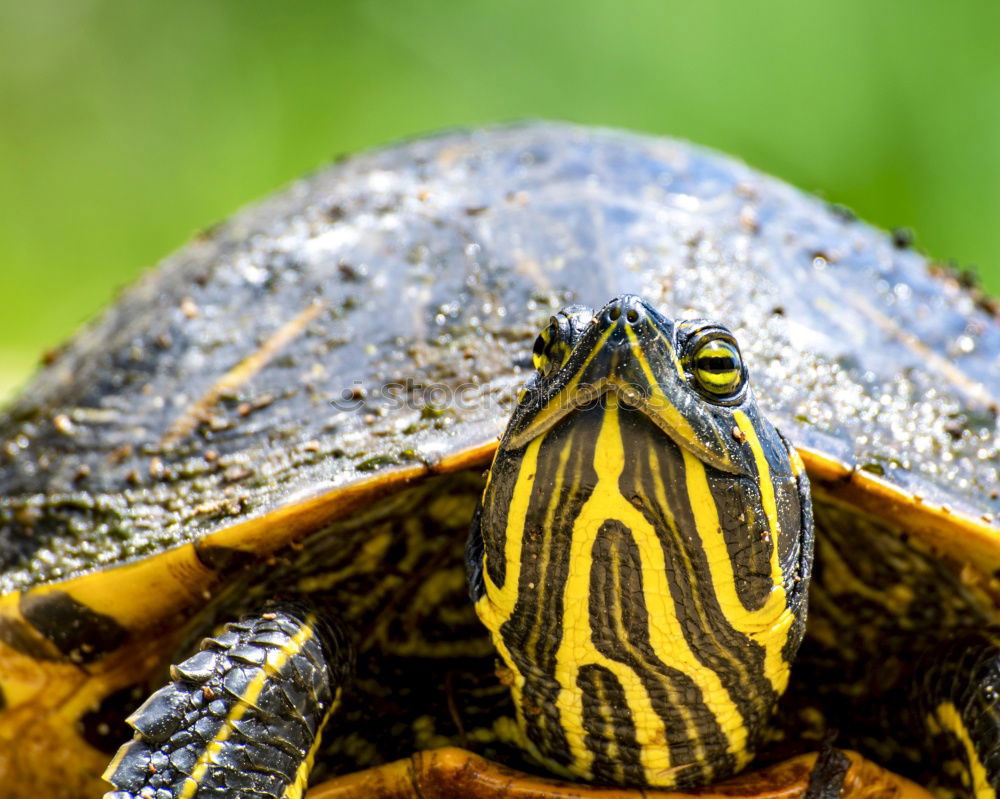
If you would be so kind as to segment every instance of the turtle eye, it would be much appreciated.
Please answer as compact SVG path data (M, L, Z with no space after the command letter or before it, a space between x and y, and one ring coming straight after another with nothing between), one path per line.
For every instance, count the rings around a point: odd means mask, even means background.
M566 325L560 325L560 320L554 316L536 339L533 349L533 366L543 375L547 375L560 367L568 357L571 350L571 347L566 335L570 331L561 329Z
M558 328L553 318L545 329L539 334L534 343L532 353L532 359L534 368L542 372L548 360L548 352L549 346L553 339L558 336Z
M555 372L567 362L578 340L593 318L592 311L582 306L569 306L553 316L537 338L533 347L533 365L543 377Z
M734 340L717 332L700 340L695 347L689 363L691 373L700 391L710 399L729 399L739 393L745 381L745 370L740 352Z

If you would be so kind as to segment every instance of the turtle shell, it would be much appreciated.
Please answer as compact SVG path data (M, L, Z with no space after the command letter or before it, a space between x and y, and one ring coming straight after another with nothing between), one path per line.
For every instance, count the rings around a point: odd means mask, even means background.
M841 509L898 527L985 598L1000 596L1000 318L992 302L906 246L837 209L737 162L684 143L623 132L544 123L447 133L348 158L209 229L138 282L63 348L0 416L0 751L15 752L38 719L49 718L34 739L74 751L75 762L101 760L72 732L53 732L98 701L161 665L168 645L150 638L191 618L240 568L301 544L310 534L421 481L486 464L531 366L531 344L552 313L571 302L597 306L618 293L638 294L672 316L718 318L738 335L761 406L800 450L818 494ZM0 754L0 783L22 784L17 765ZM72 765L60 777L64 795L73 795L81 781ZM47 670L34 684L23 675L43 661ZM92 689L78 691L83 663Z

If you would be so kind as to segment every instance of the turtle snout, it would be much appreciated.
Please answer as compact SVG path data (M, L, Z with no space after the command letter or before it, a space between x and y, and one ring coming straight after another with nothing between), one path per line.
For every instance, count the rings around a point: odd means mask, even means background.
M614 323L623 318L626 325L635 325L646 319L647 313L645 306L641 299L633 295L624 295L613 300L606 305L604 311L604 319L609 323Z

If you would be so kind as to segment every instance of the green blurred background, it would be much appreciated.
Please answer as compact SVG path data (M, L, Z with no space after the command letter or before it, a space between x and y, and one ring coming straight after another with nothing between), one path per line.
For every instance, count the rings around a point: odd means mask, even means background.
M559 118L679 136L718 148L854 210L881 227L908 226L929 255L976 268L990 291L1000 293L1000 4L992 2L783 1L546 0L332 0L328 2L35 0L30 3L0 1L0 396L25 379L43 349L54 346L113 297L118 288L214 220L338 155L435 128L525 117Z

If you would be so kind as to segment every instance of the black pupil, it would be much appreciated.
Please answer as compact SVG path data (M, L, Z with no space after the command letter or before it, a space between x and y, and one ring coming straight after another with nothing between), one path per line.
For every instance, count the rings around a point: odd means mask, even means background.
M734 371L739 369L739 363L734 355L728 354L723 355L703 356L698 358L697 363L697 369L711 373L720 374Z
M714 398L728 397L738 391L742 383L742 360L736 345L726 339L714 337L698 345L693 358L693 376L701 390Z

